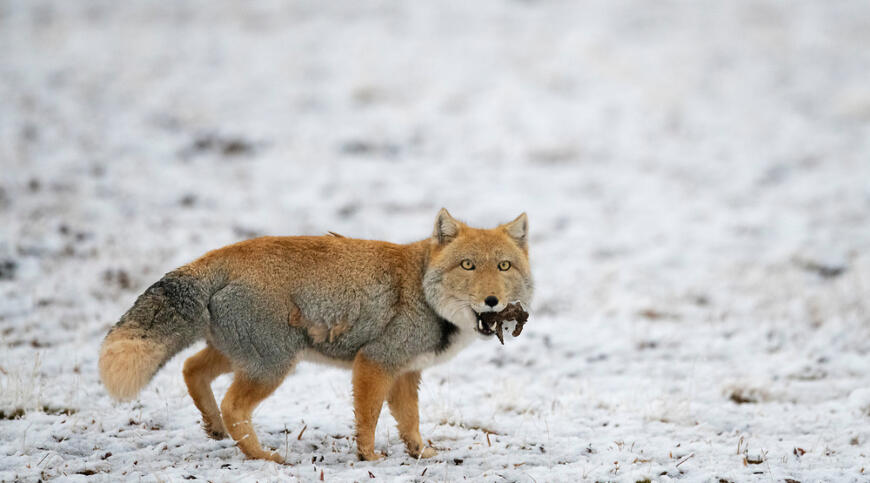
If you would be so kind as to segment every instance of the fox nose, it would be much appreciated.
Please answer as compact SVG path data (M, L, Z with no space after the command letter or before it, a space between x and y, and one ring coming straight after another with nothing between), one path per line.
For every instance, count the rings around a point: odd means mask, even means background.
M494 296L490 295L485 298L484 303L490 307L495 307L498 303L498 298Z

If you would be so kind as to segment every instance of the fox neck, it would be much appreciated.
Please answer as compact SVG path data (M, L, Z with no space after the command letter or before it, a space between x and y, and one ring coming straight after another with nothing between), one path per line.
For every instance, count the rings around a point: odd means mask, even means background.
M455 337L459 331L458 327L449 321L439 316L438 319L439 327L441 336L435 352L439 354L449 350L451 345L455 342Z
M438 322L441 333L441 338L435 350L421 353L412 360L408 366L410 370L420 370L449 361L463 349L478 337L473 330L463 330L442 317L438 317Z
M430 255L434 248L431 239L426 239L411 245L421 252L421 277L422 291L426 304L441 318L453 325L461 332L469 331L473 332L476 325L476 316L467 303L454 297L447 296L441 287L442 281L442 274L437 270L430 269L429 264Z

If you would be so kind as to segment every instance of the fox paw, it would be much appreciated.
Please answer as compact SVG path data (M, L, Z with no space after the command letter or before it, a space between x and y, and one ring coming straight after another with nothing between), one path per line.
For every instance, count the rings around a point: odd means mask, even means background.
M430 458L435 456L439 453L432 447L425 447L420 451L409 451L409 453L412 457L421 459L426 458Z
M285 464L285 462L284 458L274 451L273 451L266 453L266 454L263 459L269 460L279 464Z
M436 456L438 453L435 449L430 447L425 447L419 456L421 458L430 458Z
M204 422L202 426L207 436L208 437L215 440L220 440L224 439L228 436L222 425L219 428Z
M385 455L381 453L373 451L363 453L359 451L358 458L362 461L377 461L385 458Z
M275 451L270 451L260 450L249 453L244 451L242 452L250 459L271 461L280 464L285 464L284 458Z

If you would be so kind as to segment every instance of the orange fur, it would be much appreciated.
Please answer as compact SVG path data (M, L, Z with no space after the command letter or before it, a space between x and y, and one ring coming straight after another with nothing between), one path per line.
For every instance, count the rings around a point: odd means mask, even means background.
M305 328L311 325L310 321L304 318L300 309L294 304L290 311L290 316L289 321L290 325L296 327L301 328Z
M212 381L217 377L232 370L230 361L223 355L211 347L207 347L186 360L183 369L184 378L195 405L201 412L203 420L203 425L208 435L215 439L222 439L227 435L223 424L220 411L211 388Z
M528 246L525 239L517 240L517 226L528 227L527 215L523 214L513 221L493 229L484 229L474 228L452 219L454 224L451 238L459 243L436 245L431 249L429 264L438 264L445 258L449 259L453 254L454 246L461 243L463 256L473 260L476 266L474 270L457 272L445 275L443 283L447 286L463 286L463 292L475 300L482 300L489 295L494 295L503 302L513 302L505 299L505 294L510 293L508 286L511 277L516 277L518 273L530 273L528 254ZM507 258L512 260L512 268L506 272L499 271L497 267L499 262ZM518 247L523 256L510 256Z
M436 455L435 449L424 447L419 429L418 391L421 376L419 370L403 374L396 379L388 395L388 402L391 413L396 420L400 437L405 444L409 454L416 458L421 457L425 458Z
M282 299L286 293L297 293L309 287L312 273L318 273L319 288L324 292L344 291L346 287L364 287L371 284L368 274L381 271L384 266L418 269L422 262L422 255L429 245L428 240L405 246L382 241L364 240L330 236L299 236L295 237L263 237L244 241L208 252L184 268L191 273L206 277L217 267L221 267L230 279L243 282L258 289L260 293ZM394 288L398 293L418 293L421 287L414 285L414 277L402 277L402 286ZM291 309L290 324L297 326L306 326L313 321L307 321L301 313ZM334 261L339 259L354 260L355 267L335 267ZM332 253L329 257L320 255L328 250Z
M224 426L243 453L248 457L254 459L266 459L279 463L283 463L283 458L274 451L265 451L261 446L251 422L251 415L256 406L273 392L281 383L282 379L270 382L255 381L248 378L238 371L221 404L221 410Z
M361 353L354 360L352 377L356 428L357 451L360 459L370 461L383 458L383 455L374 452L374 436L377 423L382 407L394 380L394 376L380 366L364 357Z
M138 337L135 331L122 328L114 331L108 335L102 345L99 360L99 367L100 377L110 395L119 400L131 400L151 378L163 359L164 353L163 347L149 340Z

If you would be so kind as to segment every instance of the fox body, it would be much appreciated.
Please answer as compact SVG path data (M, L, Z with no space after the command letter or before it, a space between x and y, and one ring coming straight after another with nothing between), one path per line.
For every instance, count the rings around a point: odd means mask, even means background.
M184 379L210 437L221 438L229 434L248 457L282 461L276 453L262 450L249 419L255 406L272 393L300 359L331 363L352 369L358 457L369 460L381 457L374 450L374 431L383 402L387 400L409 454L416 457L431 457L436 451L423 445L418 426L417 390L422 369L451 357L475 338L493 335L479 324L479 313L500 310L515 300L528 305L533 291L528 258L528 224L526 215L493 229L476 229L459 222L443 209L438 214L431 238L403 245L331 235L318 237L262 237L223 247L169 273L145 291L105 337L99 358L100 377L111 395L120 400L132 399L173 355L198 340L205 339L207 347L185 361ZM219 408L209 385L219 374L233 372L235 376Z

